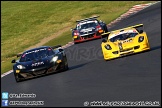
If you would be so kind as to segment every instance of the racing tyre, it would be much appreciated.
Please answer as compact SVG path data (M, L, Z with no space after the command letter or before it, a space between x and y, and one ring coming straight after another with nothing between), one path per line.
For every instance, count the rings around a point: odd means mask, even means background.
M67 59L65 55L65 59L64 63L65 61L64 67L64 71L65 71L69 69Z
M21 81L18 74L15 74L15 78L16 82L20 82Z
M65 64L64 71L65 69L65 71L69 69L68 64Z

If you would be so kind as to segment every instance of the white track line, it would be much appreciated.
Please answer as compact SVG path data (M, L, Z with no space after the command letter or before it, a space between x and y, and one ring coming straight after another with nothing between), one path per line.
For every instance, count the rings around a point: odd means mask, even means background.
M150 6L159 2L162 2L160 1L156 1L158 2L145 4L137 5L134 6L125 13L119 17L115 20L111 22L107 25L107 27L111 27L113 23L114 24L118 22L124 18L125 18L138 12ZM71 42L67 42L69 43L63 46L62 47L62 48L66 48L71 46L75 43ZM13 70L9 70L11 71L6 72L1 75L1 78L13 72Z

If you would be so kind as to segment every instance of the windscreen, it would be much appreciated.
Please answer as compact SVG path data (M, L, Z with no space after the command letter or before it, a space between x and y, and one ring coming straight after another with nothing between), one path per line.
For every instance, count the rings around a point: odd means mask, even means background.
M123 33L125 34L120 34L113 37L109 39L111 42L114 42L118 40L125 40L129 38L135 37L138 33Z
M20 62L24 62L31 61L38 59L43 58L50 56L54 54L54 51L50 48L40 48L42 49L37 49L27 52L23 53L20 59Z
M91 21L87 22L81 23L77 25L77 29L86 29L92 27L96 27L98 25L97 21Z

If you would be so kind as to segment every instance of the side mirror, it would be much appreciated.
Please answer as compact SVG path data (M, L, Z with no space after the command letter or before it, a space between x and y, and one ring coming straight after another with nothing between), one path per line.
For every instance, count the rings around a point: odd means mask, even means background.
M15 59L10 62L12 63L16 63L16 60Z
M69 29L72 31L73 31L73 28Z
M107 42L106 39L103 39L102 42L105 42L103 43Z
M59 49L60 52L64 51L62 50L64 49Z
M104 23L102 22L104 21L100 20L101 23Z
M139 32L140 34L143 33L143 30L140 30Z

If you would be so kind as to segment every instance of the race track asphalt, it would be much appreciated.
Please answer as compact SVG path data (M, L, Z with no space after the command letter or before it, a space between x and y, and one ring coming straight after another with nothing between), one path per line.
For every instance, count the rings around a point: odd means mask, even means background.
M1 92L8 92L9 94L13 93L17 94L22 93L29 94L33 93L36 94L36 98L19 98L17 99L13 98L9 98L9 101L13 100L16 101L45 101L43 106L48 107L84 107L84 102L100 101L104 102L111 101L149 101L153 102L156 101L161 102L161 2L159 2L121 21L108 30L113 30L142 23L144 24L144 28L147 33L151 49L150 51L145 52L112 60L110 61L104 61L101 50L101 45L102 39L95 40L73 45L65 49L67 56L70 70L62 72L28 80L16 84L13 73L1 78Z

